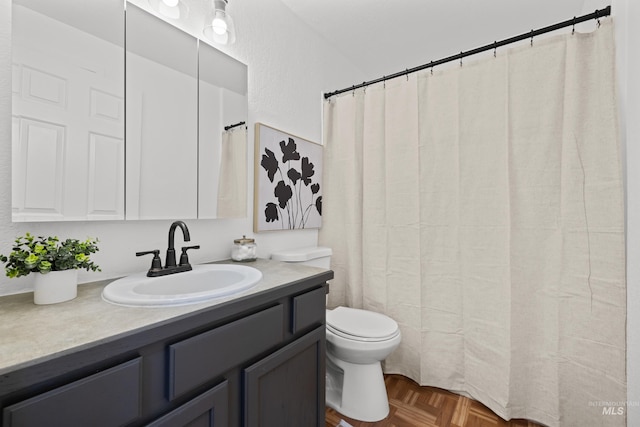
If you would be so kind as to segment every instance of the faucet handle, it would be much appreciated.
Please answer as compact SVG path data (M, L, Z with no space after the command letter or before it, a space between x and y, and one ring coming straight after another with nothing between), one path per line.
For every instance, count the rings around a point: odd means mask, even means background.
M182 251L179 265L188 265L189 263L187 252L188 250L193 249L200 249L200 245L196 245L194 246L182 247L181 249Z
M136 256L141 256L149 254L153 254L154 256L153 258L151 267L149 271L157 271L162 270L162 266L160 257L159 256L160 251L156 249L157 250L148 251L136 252Z

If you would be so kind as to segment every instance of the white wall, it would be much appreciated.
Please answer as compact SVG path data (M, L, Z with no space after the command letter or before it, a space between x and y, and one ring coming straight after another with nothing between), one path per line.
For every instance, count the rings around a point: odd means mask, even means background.
M612 4L612 12L616 21L616 45L617 51L621 114L621 133L625 158L627 230L627 397L627 426L640 426L640 262L640 191L640 122L638 118L640 114L640 27L640 3L636 0L614 0Z
M361 73L342 56L311 31L277 0L243 0L232 2L229 10L233 15L238 36L235 44L224 49L227 53L249 66L249 153L253 159L253 126L255 122L262 122L312 141L321 142L321 93L364 80ZM55 223L11 223L11 0L0 0L0 253L9 254L14 237L27 231L38 234L80 238L96 235L100 240L100 251L95 258L102 268L102 273L84 273L79 277L81 282L121 276L132 272L146 270L150 265L150 259L134 257L136 251L156 248L165 251L170 220ZM189 255L195 263L229 258L232 240L245 234L252 235L252 218L235 220L187 220L193 244L201 244L201 249ZM268 256L273 250L316 244L317 230L300 230L296 231L263 233L256 235L259 256ZM8 280L0 270L0 295L30 290L32 286L32 277ZM252 203L253 184L250 184L250 207ZM137 1L141 7L148 7L146 1ZM175 245L181 245L181 236L177 235ZM251 167L249 183L253 182L253 171ZM193 33L199 36L199 30L193 29Z
M628 426L640 426L640 242L640 119L640 52L640 3L635 0L623 0L627 4L626 17L627 43L625 55L627 60L626 99L626 125L627 203L627 294L628 302L627 343L628 347L627 356L628 400L635 406L630 406L628 413Z

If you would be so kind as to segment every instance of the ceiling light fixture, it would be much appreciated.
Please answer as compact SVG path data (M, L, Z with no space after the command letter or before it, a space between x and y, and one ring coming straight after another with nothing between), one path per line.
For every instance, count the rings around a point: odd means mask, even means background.
M181 19L186 19L188 14L189 9L185 2L181 0L148 0L150 5L153 10L161 15L161 16L176 20Z
M228 0L210 0L210 6L206 16L203 32L206 38L218 44L228 45L235 42L235 29L233 20L226 10L228 4Z

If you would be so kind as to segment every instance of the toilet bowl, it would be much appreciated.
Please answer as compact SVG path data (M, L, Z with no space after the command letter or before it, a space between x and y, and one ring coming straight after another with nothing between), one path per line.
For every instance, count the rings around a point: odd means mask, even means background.
M389 412L388 400L381 365L381 361L391 354L400 343L401 335L397 322L385 315L371 311L345 307L338 307L332 310L326 310L326 364L327 368L326 379L326 404L340 413L350 418L363 421L374 422L385 418ZM330 268L331 248L313 247L272 253L272 259L287 262L294 262L326 268Z
M396 322L384 315L370 311L344 307L339 307L326 311L327 325L327 377L338 378L339 382L333 381L328 385L326 395L327 405L344 415L357 420L372 422L384 419L389 413L388 399L381 366L381 362L397 348L401 340L401 334Z

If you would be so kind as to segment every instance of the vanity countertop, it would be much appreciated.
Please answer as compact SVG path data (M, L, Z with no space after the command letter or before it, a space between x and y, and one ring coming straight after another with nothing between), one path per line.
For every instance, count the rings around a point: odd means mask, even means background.
M324 280L330 280L333 276L330 271L321 268L261 259L247 265L261 270L263 277L257 286L245 292L196 304L173 307L126 307L114 305L103 300L101 296L102 289L113 280L107 280L79 285L77 298L67 302L50 305L34 305L32 292L0 297L0 375L13 370L26 367L51 358L104 342L154 324L251 295L314 276L330 273Z

